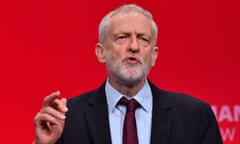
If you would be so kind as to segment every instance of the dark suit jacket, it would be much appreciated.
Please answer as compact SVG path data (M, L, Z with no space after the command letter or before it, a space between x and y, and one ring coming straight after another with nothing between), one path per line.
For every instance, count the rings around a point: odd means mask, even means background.
M151 144L223 144L215 117L209 105L192 97L181 94L167 92L159 89L151 83L150 84L153 95L153 104L152 123ZM108 111L105 93L105 82L100 88L96 90L71 99L68 102L68 106L69 110L62 135L57 144L112 144L111 140L108 115Z

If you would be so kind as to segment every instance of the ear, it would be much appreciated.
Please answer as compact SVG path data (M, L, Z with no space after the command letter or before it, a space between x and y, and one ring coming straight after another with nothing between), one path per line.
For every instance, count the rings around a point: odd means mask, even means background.
M152 55L152 67L155 66L156 61L158 57L159 48L156 46L153 48Z
M105 63L106 62L105 53L105 49L102 43L97 43L95 49L95 53L99 62L101 63Z

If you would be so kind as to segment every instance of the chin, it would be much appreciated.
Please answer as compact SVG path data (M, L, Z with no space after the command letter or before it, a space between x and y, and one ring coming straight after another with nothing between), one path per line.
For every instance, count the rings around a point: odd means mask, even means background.
M145 78L146 77L142 75L140 76L132 75L128 75L128 77L120 77L119 79L120 83L125 84L123 85L134 86L140 84Z

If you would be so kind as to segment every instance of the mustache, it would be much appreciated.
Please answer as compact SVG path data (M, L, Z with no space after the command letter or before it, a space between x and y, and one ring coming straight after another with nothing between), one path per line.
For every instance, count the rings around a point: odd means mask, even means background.
M125 55L122 59L121 61L125 61L129 59L136 60L141 64L145 63L144 62L144 60L141 56L134 54L135 55L131 54L127 54L129 55Z

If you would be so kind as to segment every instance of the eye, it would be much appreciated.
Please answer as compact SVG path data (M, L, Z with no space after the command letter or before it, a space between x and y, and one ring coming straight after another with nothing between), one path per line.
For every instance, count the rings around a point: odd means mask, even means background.
M127 39L129 36L125 34L119 34L121 35L117 35L115 38L115 42L118 44L124 43Z
M142 37L141 39L144 41L148 42L149 40L146 38Z
M116 38L118 39L123 39L127 37L125 35L121 35Z
M139 36L139 38L138 38L143 46L148 46L150 43L150 39L145 36Z

